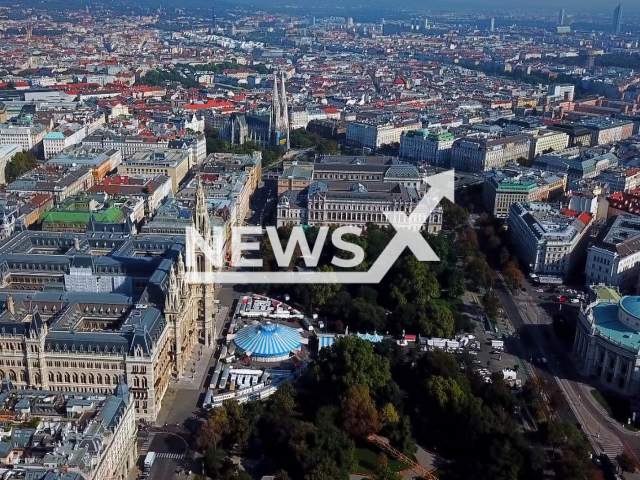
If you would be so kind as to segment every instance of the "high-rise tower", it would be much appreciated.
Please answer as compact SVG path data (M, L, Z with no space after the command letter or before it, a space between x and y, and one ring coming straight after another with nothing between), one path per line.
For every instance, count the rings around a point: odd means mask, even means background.
M558 23L559 26L563 26L565 22L565 9L563 8L561 8L559 12Z
M622 17L623 13L622 4L620 3L615 9L614 11L612 24L613 32L615 33L619 33L621 32L622 24Z

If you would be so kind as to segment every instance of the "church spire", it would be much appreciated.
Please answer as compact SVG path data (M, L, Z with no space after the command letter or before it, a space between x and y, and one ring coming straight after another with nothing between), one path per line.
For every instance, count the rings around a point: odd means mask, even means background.
M282 115L281 121L283 134L286 135L286 148L287 152L290 148L289 141L289 128L288 107L286 89L286 79L284 69L281 73L281 117Z
M280 103L278 88L278 73L274 72L274 80L272 95L272 116L273 120L272 124L272 128L274 128L275 132L278 132L280 127L281 114L280 107L281 101ZM277 134L275 137L277 141Z
M201 177L198 176L195 195L195 202L194 221L195 227L198 232L205 240L209 240L211 233L211 224L203 185Z

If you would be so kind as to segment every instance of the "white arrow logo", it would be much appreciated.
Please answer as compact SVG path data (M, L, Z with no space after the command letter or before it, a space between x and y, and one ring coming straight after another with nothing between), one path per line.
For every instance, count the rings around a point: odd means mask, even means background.
M420 232L434 210L444 197L454 202L454 171L450 170L445 172L424 178L431 187L409 216L400 211L383 212L386 218L396 230L396 234L369 270L365 272L348 271L332 272L281 272L246 272L232 271L202 272L196 271L196 258L195 245L215 266L221 266L222 262L220 256L215 254L193 227L187 228L186 257L187 281L191 283L250 284L260 283L283 284L303 283L308 284L330 283L351 284L368 284L379 283L400 256L405 248L409 247L418 260L433 262L440 260ZM297 241L309 259L308 264L316 264L320 253L320 248L314 248L312 253L308 246L301 241L304 236L301 227L294 227L294 232L289 241ZM343 235L349 233L358 235L362 232L360 227L353 226L338 228L332 236L333 243L351 245L339 239ZM346 260L334 259L333 264L340 267L352 267L362 262L356 253L356 259ZM266 227L272 242L278 239L275 227ZM320 227L318 238L323 240L327 235L328 227ZM256 234L256 231L247 232L246 227L237 227L245 229L239 233ZM279 249L278 256L290 258ZM288 246L286 252L293 252L295 247ZM295 228L301 231L296 233Z

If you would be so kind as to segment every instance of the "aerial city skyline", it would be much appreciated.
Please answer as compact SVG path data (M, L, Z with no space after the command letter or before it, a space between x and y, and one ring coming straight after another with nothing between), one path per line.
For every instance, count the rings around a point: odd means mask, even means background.
M110 3L64 1L10 3L0 2L0 478L16 480L372 480L599 479L635 478L640 462L640 19L638 4L566 1L410 2L397 7L383 2Z

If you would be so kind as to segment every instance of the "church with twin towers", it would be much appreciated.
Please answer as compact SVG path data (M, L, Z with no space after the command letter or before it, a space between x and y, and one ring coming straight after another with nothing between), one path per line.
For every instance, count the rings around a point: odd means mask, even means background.
M286 77L284 71L274 72L273 87L271 93L271 100L268 112L264 110L246 114L238 113L231 114L224 123L220 130L221 137L234 145L241 145L248 142L253 142L264 148L279 146L287 152L290 148L290 127L289 110L286 89Z

